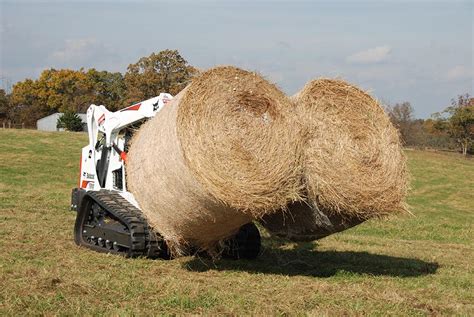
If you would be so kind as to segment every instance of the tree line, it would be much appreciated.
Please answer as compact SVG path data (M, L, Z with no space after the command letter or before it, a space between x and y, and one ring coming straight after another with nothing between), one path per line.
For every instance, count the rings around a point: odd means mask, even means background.
M427 119L415 119L413 116L414 109L409 102L398 103L392 106L388 105L385 109L392 122L399 130L401 139L405 146L423 148L431 148L455 150L459 150L465 155L469 154L474 154L474 98L470 97L468 93L463 95L459 95L456 99L452 99L450 104L444 111L432 114L431 118Z
M66 69L45 69L36 80L27 79L13 85L10 95L0 89L0 121L5 120L15 124L23 124L27 127L34 128L38 119L57 112L64 112L85 113L90 104L105 105L110 110L114 111L134 103L156 96L161 92L176 94L185 87L197 70L193 67L181 56L177 50L165 50L140 59L135 63L129 65L125 74L118 72L99 71L93 68L76 70Z
M177 50L164 50L139 59L136 63L129 65L125 74L118 72L99 71L93 68L88 70L52 69L44 70L37 80L29 79L16 83L9 94L0 88L0 121L8 121L12 123L34 128L38 119L57 112L69 114L63 119L74 122L73 113L85 113L90 104L105 105L109 109L114 111L132 104L155 96L165 91L175 95L184 88L198 71L185 60ZM443 112L433 114L430 119L414 119L413 108L409 102L398 103L392 106L388 105L385 109L394 125L399 129L402 140L406 146L427 148L460 149L463 154L474 153L474 99L467 94L456 97Z

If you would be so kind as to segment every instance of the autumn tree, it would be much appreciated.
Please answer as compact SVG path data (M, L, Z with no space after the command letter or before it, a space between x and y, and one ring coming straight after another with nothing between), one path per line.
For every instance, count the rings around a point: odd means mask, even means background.
M25 79L27 80L15 84L12 91L9 110L13 115L14 121L24 123L28 126L34 126L37 120L43 117L56 112L65 112L84 113L91 103L106 105L109 109L114 110L120 108L125 96L125 84L121 73L112 73L105 71L99 71L92 69L85 71L82 69L78 71L66 69L54 70L56 69L49 69L43 71L37 80Z
M185 87L192 77L196 70L181 56L177 50L165 50L156 54L152 53L150 56L141 58L137 63L129 65L126 73L124 77L125 83L127 90L127 97L125 101L125 105L130 104L156 96L162 92L168 92L175 95Z
M88 104L105 105L110 110L117 110L121 107L126 94L126 88L122 74L118 72L114 73L103 71L98 71L95 69L89 69L86 73L87 80L91 89L87 95L88 97Z
M0 89L0 119L4 119L8 117L9 103L9 99L4 89Z
M88 89L84 74L80 72L71 70L60 70L50 69L42 72L40 76L37 80L26 79L25 81L19 82L13 86L10 103L12 115L14 121L24 123L28 126L34 126L38 119L47 115L60 111L65 111L71 109L75 110L81 108L82 100L80 100L85 91Z
M93 84L88 80L87 76L82 70L77 71L66 69L57 70L52 69L43 71L37 83L40 96L46 103L49 109L61 112L70 111L81 112L85 112L90 103L89 100L93 90Z
M36 120L51 113L46 104L39 94L37 82L30 79L27 79L21 82L18 82L13 86L11 95L10 96L10 100L8 114L9 118L15 123L25 123L26 126L31 127L35 126Z
M445 131L458 143L464 156L473 144L474 140L474 98L469 97L469 93L464 95L459 95L457 99L453 99L450 106L441 113L435 114L436 122L435 127L439 130Z
M43 117L56 112L64 112L85 113L90 104L102 104L112 111L133 103L153 97L162 92L169 92L175 95L184 88L196 71L176 50L166 50L140 59L137 63L129 65L127 72L124 77L121 73L114 73L92 69L87 70L53 69L44 70L37 80L27 79L14 85L8 105L7 112L15 123L23 123L27 126L34 126L37 120ZM1 103L0 107L5 107Z

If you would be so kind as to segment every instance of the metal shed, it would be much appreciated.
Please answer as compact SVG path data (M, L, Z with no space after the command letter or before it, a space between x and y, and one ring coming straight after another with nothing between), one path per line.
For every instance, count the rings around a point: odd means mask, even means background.
M63 129L59 129L55 126L57 126L57 120L64 114L62 113L56 113L37 120L37 129L43 131L60 131ZM78 113L78 115L81 119L83 123L84 127L84 131L87 131L87 127L86 114L80 113Z

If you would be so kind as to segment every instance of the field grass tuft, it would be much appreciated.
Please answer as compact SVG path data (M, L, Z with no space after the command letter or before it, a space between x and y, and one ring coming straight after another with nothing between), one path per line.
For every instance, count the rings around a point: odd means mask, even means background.
M186 257L170 261L124 258L96 253L76 246L73 241L72 232L75 214L69 211L70 190L77 185L80 149L87 143L84 133L51 133L23 130L0 130L0 244L2 251L0 262L0 315L52 315L141 315L148 314L179 315L183 314L270 315L342 315L352 314L385 315L474 315L473 229L474 193L474 161L455 154L417 151L407 151L412 178L412 188L408 199L413 215L394 217L384 221L372 221L316 242L296 244L270 238L264 233L264 251L256 261L210 261L202 258Z

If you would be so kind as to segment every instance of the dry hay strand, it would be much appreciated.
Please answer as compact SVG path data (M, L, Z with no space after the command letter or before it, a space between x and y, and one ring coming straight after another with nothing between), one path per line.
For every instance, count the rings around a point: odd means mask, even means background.
M257 74L231 67L218 67L202 73L193 79L192 83L152 119L143 125L132 141L127 165L128 185L152 225L160 232L171 247L178 253L182 252L187 244L203 249L212 249L217 242L234 234L240 226L273 211L286 206L288 202L298 200L302 185L301 176L301 150L297 130L292 127L291 102L278 89Z
M289 206L283 210L271 215L265 215L260 223L273 234L293 240L314 240L359 224L369 218L386 216L390 214L408 211L404 202L408 185L408 176L405 159L398 133L377 101L360 89L342 80L320 79L309 82L299 93L292 97L298 117L307 136L307 142L304 147L304 180L306 188L306 200Z

